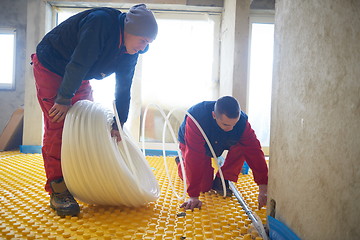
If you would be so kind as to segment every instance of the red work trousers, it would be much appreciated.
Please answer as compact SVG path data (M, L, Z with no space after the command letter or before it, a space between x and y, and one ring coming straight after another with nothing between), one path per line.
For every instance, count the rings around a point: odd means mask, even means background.
M62 81L62 77L52 72L43 66L38 60L36 54L31 55L35 80L38 100L44 116L44 131L42 152L47 180L45 186L45 190L51 194L52 190L50 186L50 182L63 176L61 166L61 154L62 134L64 123L64 121L60 122L52 122L48 112L54 104L55 99L59 88ZM80 100L93 100L92 93L92 89L89 81L83 81L80 87L77 91L72 99L72 104Z
M240 174L243 165L245 161L245 158L242 152L241 147L239 143L232 146L228 152L224 164L221 168L223 175L225 180L229 180L235 182L238 180L238 175ZM196 168L196 171L201 171L202 178L200 183L192 183L198 186L199 192L207 192L212 188L212 184L214 175L214 169L212 165L211 157L207 157L208 161L207 161L201 166L199 166L200 170ZM179 143L179 147L183 156L184 158L187 146L185 144ZM183 179L182 172L180 164L178 164L178 173L180 178ZM190 171L195 171L195 169L187 169ZM220 177L219 173L216 175ZM185 168L186 170L186 163Z

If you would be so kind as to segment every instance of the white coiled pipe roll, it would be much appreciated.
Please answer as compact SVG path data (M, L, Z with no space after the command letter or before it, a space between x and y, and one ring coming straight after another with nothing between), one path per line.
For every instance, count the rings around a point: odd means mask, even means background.
M158 183L147 161L141 151L131 139L126 134L122 134L122 141L117 144L110 134L111 126L114 116L112 112L104 108L99 104L86 100L82 100L74 104L67 114L64 125L62 147L61 153L62 157L61 161L64 180L70 192L79 200L88 204L109 205L121 205L137 207L156 200L160 196L160 191Z

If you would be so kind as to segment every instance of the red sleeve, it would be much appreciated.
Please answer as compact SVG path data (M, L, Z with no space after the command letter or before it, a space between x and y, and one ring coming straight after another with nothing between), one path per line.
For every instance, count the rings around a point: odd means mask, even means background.
M254 131L251 127L250 123L247 122L244 132L240 140L241 149L245 157L245 159L252 171L254 177L254 181L259 185L268 183L268 169L263 151L262 151L260 143L256 136Z
M200 194L200 185L203 173L200 169L204 169L204 165L211 159L206 155L206 151L204 146L205 140L202 135L200 131L191 118L187 117L185 129L185 138L184 136L186 146L185 150L184 161L187 183L187 192L190 197L198 197Z

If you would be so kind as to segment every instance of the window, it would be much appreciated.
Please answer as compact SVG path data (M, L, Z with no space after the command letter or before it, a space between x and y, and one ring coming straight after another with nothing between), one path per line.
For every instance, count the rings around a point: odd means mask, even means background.
M212 79L213 47L214 49L214 22L206 20L178 19L158 19L159 31L159 36L151 45L150 51L143 56L143 69L142 98L145 104L150 103L154 103L162 105L166 108L181 107L187 108L200 101L213 99L214 85ZM161 94L153 94L158 91Z
M206 14L164 14L158 18L159 32L157 39L150 46L150 51L143 56L142 67L141 98L141 107L143 111L150 104L156 104L167 114L170 110L175 109L186 110L193 105L204 100L216 100L217 85L217 81L216 77L218 73L217 69L212 66L217 60L215 53L215 40L219 33L215 32L217 21ZM148 110L145 129L145 138L147 142L162 142L162 135L164 119L157 109ZM172 126L176 134L185 114L182 111L175 112L170 120ZM171 135L167 133L166 142L173 142Z
M271 99L272 78L273 62L274 27L274 23L263 21L253 21L250 24L251 33L250 48L249 91L249 105L248 110L249 120L263 148L265 147L269 147L270 141L270 121Z
M16 34L15 29L1 29L0 27L0 50L1 54L0 59L0 73L1 71L0 80L0 89L14 89L15 87L15 46Z

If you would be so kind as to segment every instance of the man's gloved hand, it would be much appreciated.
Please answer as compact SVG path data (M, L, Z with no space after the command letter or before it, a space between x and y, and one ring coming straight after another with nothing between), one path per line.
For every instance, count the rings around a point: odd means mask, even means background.
M258 206L259 210L264 206L266 206L267 200L267 185L259 185L259 189L258 202Z
M184 208L184 210L191 209L193 212L194 208L198 208L201 209L202 203L199 199L198 197L190 197L189 199L180 206L180 208Z

